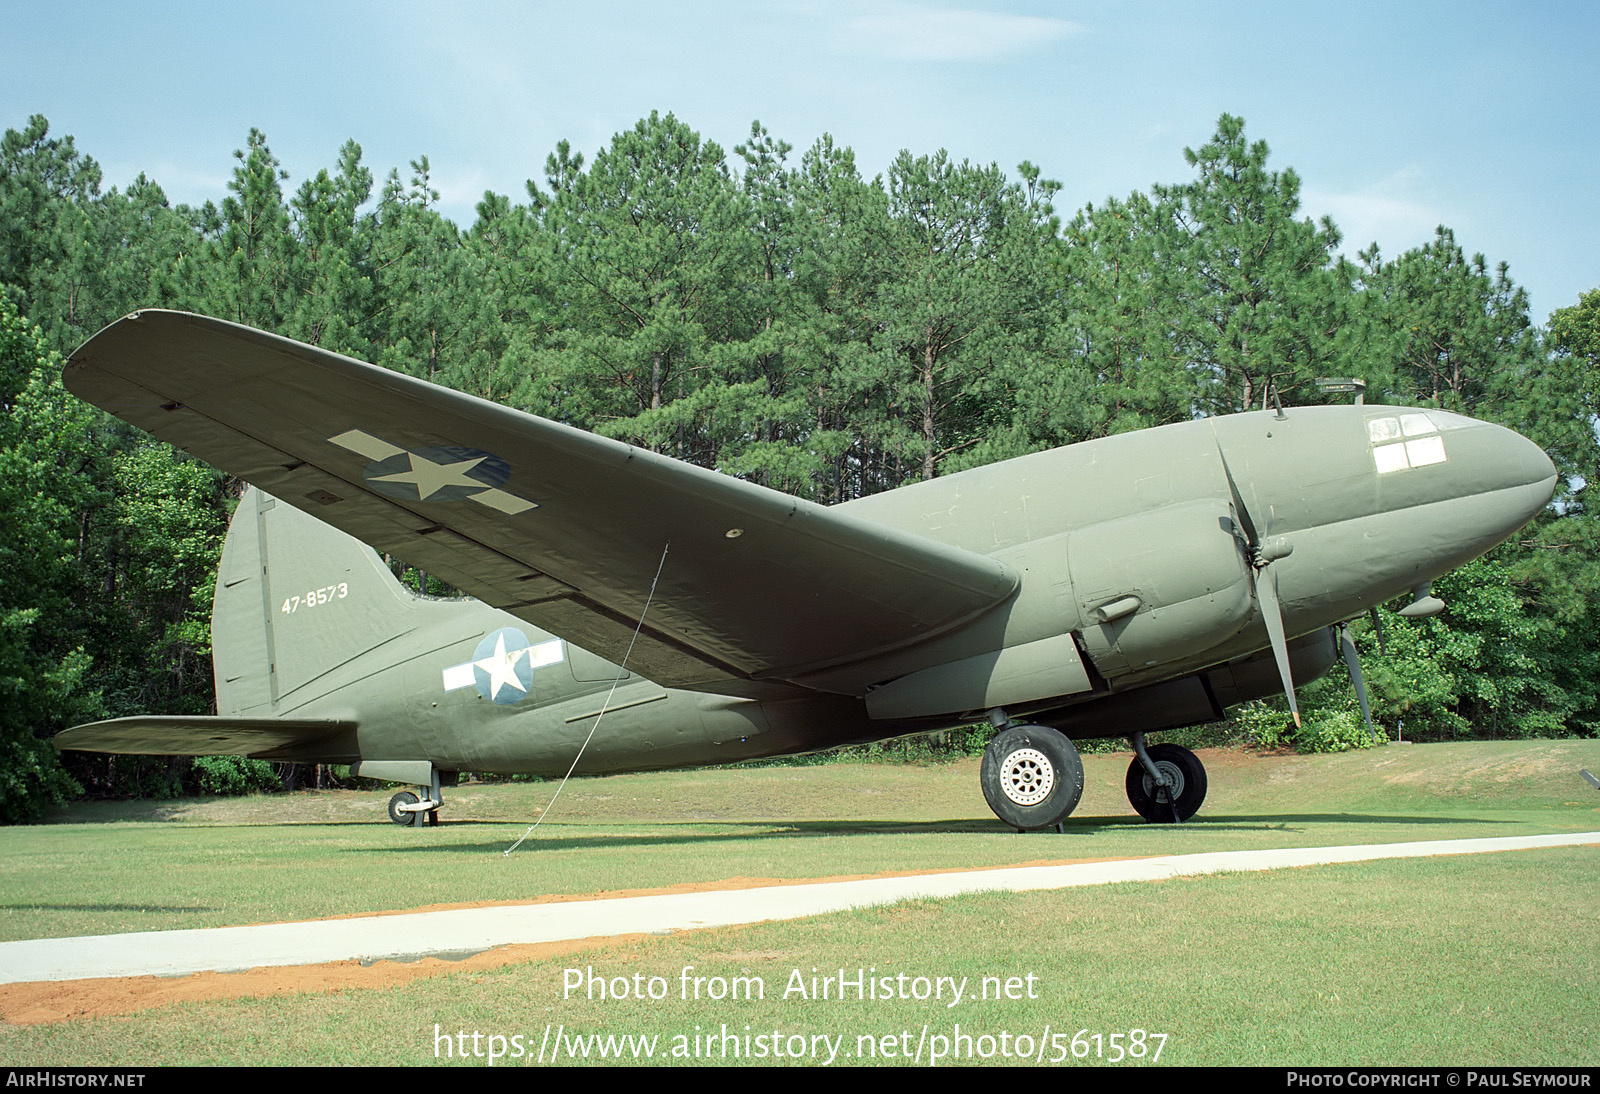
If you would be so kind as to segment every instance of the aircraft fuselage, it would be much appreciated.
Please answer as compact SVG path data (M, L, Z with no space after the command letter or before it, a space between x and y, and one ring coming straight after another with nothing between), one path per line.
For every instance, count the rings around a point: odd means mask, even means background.
M1556 473L1541 450L1511 430L1435 410L1349 405L1260 412L1181 423L1052 450L846 503L851 515L1000 559L1021 576L1016 592L996 609L957 630L867 661L825 668L787 681L807 689L792 700L760 701L666 689L630 673L619 679L616 667L480 603L415 600L414 655L393 664L391 649L375 649L343 664L317 686L293 688L272 705L285 717L355 716L341 707L341 691L360 681L360 755L428 756L441 769L563 774L605 707L604 721L585 751L584 771L726 762L957 725L983 716L981 700L946 709L948 681L974 678L986 697L1005 673L1017 675L1012 709L1073 724L1073 736L1124 735L1139 727L1131 693L1260 655L1269 641L1252 580L1250 543L1276 539L1290 550L1273 563L1285 629L1312 676L1332 661L1316 633L1429 581L1505 539L1547 504ZM531 670L525 693L513 677L468 683L484 637L504 627L524 636L529 650L552 643L561 651ZM1224 703L1275 691L1270 674L1242 672ZM1082 677L1050 667L1077 654ZM872 695L885 687L893 698L874 704ZM374 711L372 693L388 697Z

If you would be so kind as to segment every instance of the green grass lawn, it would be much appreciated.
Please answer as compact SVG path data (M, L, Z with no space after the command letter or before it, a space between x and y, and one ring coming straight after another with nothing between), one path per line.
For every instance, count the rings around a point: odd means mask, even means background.
M1029 1052L1076 1065L1110 1056L1132 1029L1162 1035L1160 1063L1592 1064L1600 1011L1600 850L1587 847L1315 868L905 904L802 921L600 944L579 955L416 981L399 988L167 1007L130 1016L0 1030L0 1058L16 1063L417 1063L444 1054L434 1032L496 1034L533 1056L551 1034L656 1035L656 1051L707 1054L696 1038L731 1031L765 1062L805 1041L805 1062L853 1062L866 1048L958 1052L994 1063ZM1600 830L1600 796L1577 777L1580 766L1600 771L1600 741L1411 745L1326 757L1206 754L1212 787L1204 811L1184 827L1144 825L1120 791L1128 756L1088 756L1085 799L1065 834L1017 835L991 818L976 788L976 762L924 767L843 764L608 777L571 783L550 819L509 859L502 855L549 798L553 784L463 787L448 796L447 824L417 831L380 823L386 794L327 793L245 800L72 807L51 824L4 832L0 934L17 938L269 921L457 902L519 899L740 878L814 877L1184 852ZM1035 997L972 1001L783 997L792 976L870 974L1002 983L1031 975ZM591 966L603 976L657 977L672 990L663 1000L563 998L564 969ZM761 977L763 1000L681 1000L684 965L710 978Z

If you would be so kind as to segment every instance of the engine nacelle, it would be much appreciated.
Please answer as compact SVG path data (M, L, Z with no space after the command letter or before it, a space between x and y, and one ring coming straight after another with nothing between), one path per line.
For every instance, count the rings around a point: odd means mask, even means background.
M1110 679L1153 666L1185 662L1227 642L1248 624L1254 607L1250 570L1229 505L1215 498L1167 506L1074 531L1067 539L1068 564L1084 649L1101 675Z

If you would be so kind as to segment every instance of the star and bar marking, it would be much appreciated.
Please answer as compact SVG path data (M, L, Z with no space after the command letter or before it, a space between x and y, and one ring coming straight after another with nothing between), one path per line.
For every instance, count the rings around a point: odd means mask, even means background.
M534 644L519 629L507 627L491 632L480 641L472 660L444 668L442 676L444 690L449 692L474 685L481 696L501 705L513 704L527 697L532 685L532 674L535 669L565 661L563 643L557 638Z
M461 446L439 446L408 450L357 428L328 438L329 442L370 461L362 473L369 486L379 494L404 501L436 502L469 500L508 515L516 515L535 508L538 504L499 488L509 479L510 467L504 460L488 452Z

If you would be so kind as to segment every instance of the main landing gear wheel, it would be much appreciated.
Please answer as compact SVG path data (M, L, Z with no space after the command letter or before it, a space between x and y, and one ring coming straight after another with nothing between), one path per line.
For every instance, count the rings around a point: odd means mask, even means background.
M1159 786L1137 757L1131 762L1126 778L1127 795L1135 810L1148 821L1160 823L1178 823L1188 819L1198 812L1207 792L1207 778L1203 764L1193 752L1176 744L1164 743L1149 747L1148 755L1156 767L1172 781L1171 788Z
M998 734L986 748L981 767L981 786L990 808L1003 821L1020 830L1039 830L1055 826L1070 814L1081 800L1084 779L1082 762L1073 743L1057 730L1039 726L1013 726Z
M420 825L420 814L410 811L404 811L399 807L419 804L421 799L416 793L409 791L401 791L392 796L388 804L388 812L390 820L397 825L408 826L415 826Z

